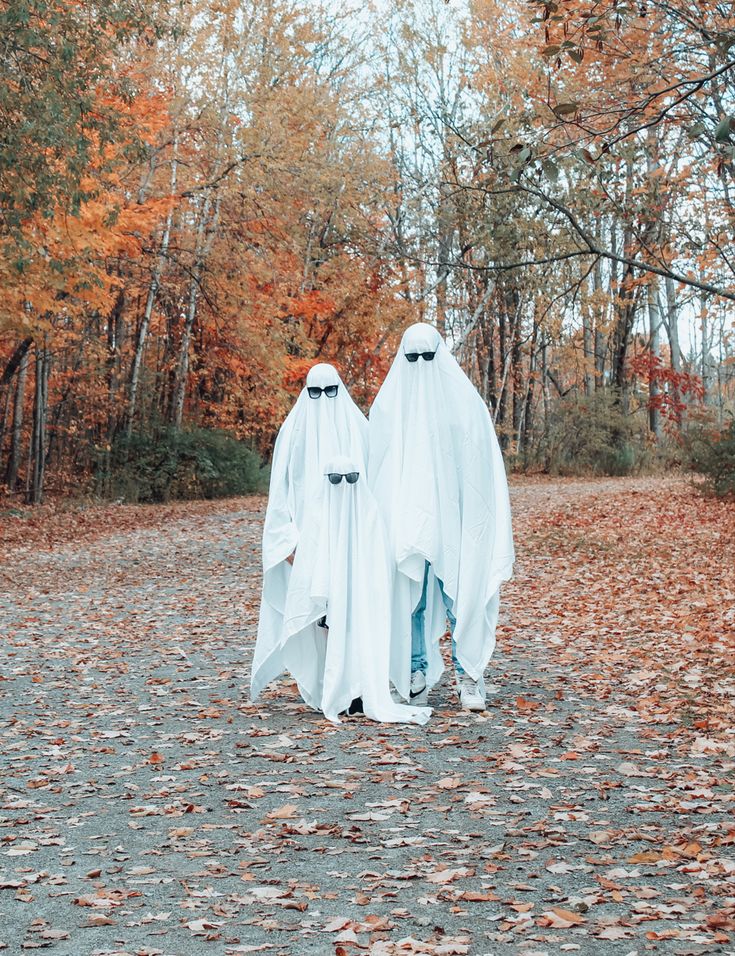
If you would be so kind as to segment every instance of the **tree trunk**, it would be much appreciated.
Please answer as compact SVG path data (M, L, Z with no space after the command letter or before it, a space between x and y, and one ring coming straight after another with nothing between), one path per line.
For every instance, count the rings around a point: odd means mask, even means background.
M29 360L27 349L23 354L19 364L13 407L13 418L11 434L11 443L6 473L6 483L12 493L16 488L21 452L26 383Z
M18 344L7 363L0 380L0 387L8 384L19 367L22 359L30 349L33 342L32 337L28 337Z
M598 258L593 270L594 316L594 390L599 392L604 386L605 364L607 347L606 334L603 327L606 323L602 320L607 317L607 305L603 306L603 285L602 260ZM596 231L596 240L601 243L603 230L602 222L598 220Z
M450 268L449 263L452 240L452 227L449 207L448 186L442 181L439 186L439 192L437 216L437 262L436 305L437 327L443 337L447 334L447 291ZM442 168L439 173L444 177Z
M666 278L665 282L666 304L665 312L659 303L659 313L666 316L664 322L669 342L671 362L671 367L675 374L681 373L682 363L678 324L679 318L676 297L676 287L672 279ZM686 415L685 408L685 401L679 390L678 386L674 383L671 387L671 399L674 406L674 416L677 426L681 432L685 422Z
M635 302L632 284L633 278L633 268L627 267L624 274L617 315L613 336L613 357L612 380L618 394L617 400L622 406L624 411L628 411L628 385L626 373L627 355L631 334L635 321Z
M550 407L551 403L550 392L548 382L548 372L547 339L546 334L542 331L541 354L541 380L544 415L544 438L543 443L545 458L545 470L549 472L551 464L551 450L549 441L550 427Z
M33 419L30 458L30 486L28 492L28 504L38 504L43 501L46 455L46 425L48 401L48 384L50 368L50 358L45 342L43 346L36 345L35 384Z
M616 402L620 404L624 412L628 412L628 385L626 373L627 353L631 334L635 321L636 302L633 284L634 272L631 266L627 265L623 271L620 285L617 291L618 302L616 319L612 337L613 341L612 382L616 389ZM633 257L633 224L629 222L624 225L623 236L623 255L629 259ZM626 170L626 206L633 190L633 161L628 160Z
M20 365L23 358L27 353L33 341L31 337L27 337L17 345L7 362L6 366L0 378L0 403L3 407L2 417L0 419L0 464L2 461L2 453L9 416L13 392L12 380Z
M645 229L647 241L658 247L661 234L661 217L662 213L658 173L659 169L659 156L656 125L649 125L646 136L646 154L650 210L650 217ZM647 304L649 331L649 349L655 361L659 358L660 346L660 330L661 318L658 306L658 282L654 276L650 276L647 286ZM649 380L649 428L657 440L660 438L660 387L654 371Z
M508 330L507 299L505 290L501 290L499 298L498 323L498 339L497 374L499 373L500 379L497 389L495 405L495 423L500 431L498 437L502 451L507 450L508 440L506 429L507 391L506 387L508 351L507 346Z
M215 237L219 215L221 196L217 193L212 213L211 193L205 200L198 228L195 249L195 260L190 283L186 315L180 343L173 390L171 417L172 424L178 429L182 424L188 374L189 370L189 353L192 333L196 316L199 287L204 270L205 264Z
M127 423L126 431L129 436L132 432L137 403L141 368L153 309L166 261L170 240L174 215L173 198L176 194L178 159L176 134L174 132L170 185L172 204L167 216L158 255L149 286L144 310L138 330L134 355L131 369L128 396Z
M592 301L588 303L581 303L583 330L583 380L585 396L590 397L594 394L595 386L594 370L595 364L593 318L596 306L596 299L595 295L596 288L594 270L591 281L592 289Z
M528 465L528 447L533 428L533 406L536 380L537 358L537 342L539 327L535 309L534 313L532 335L530 346L529 363L529 371L524 406L522 426L519 436L519 451L522 452L525 464Z
M180 344L173 391L171 418L172 422L177 429L181 428L189 367L189 352L192 332L195 319L198 293L198 285L202 271L196 267L190 282L188 304Z
M657 282L653 279L648 282L647 291L647 298L649 325L649 345L651 353L655 358L659 358L660 348L660 327L661 321L659 309ZM660 385L653 374L649 381L649 428L656 440L660 439L661 432L660 410L659 406L660 396Z
M700 304L701 357L700 369L703 391L703 402L706 407L714 405L711 348L712 335L707 304L703 297Z
M515 440L519 442L519 437L523 415L523 404L525 396L525 387L523 377L523 366L521 342L521 313L518 290L512 290L511 301L513 306L511 359L511 379L513 392L512 402L513 435Z
M111 314L108 319L107 328L108 349L107 354L108 397L107 444L109 448L114 441L120 425L120 416L116 412L118 404L117 399L120 375L121 357L125 335L125 312L127 303L125 290L121 289Z
M0 401L3 405L2 414L0 418L0 468L2 465L2 456L6 431L10 414L10 407L11 403L12 389L8 388L3 401L2 398L2 393L0 390Z

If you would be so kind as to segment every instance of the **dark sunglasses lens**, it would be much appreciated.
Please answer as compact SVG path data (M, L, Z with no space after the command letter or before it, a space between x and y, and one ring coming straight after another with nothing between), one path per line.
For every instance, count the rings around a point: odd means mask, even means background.
M320 396L322 391L321 387L307 387L308 394L310 398L314 399L318 399Z
M405 353L405 357L409 362L413 363L417 362L419 357L419 353Z
M337 396L338 390L338 385L333 385L327 386L323 389L326 396L332 398Z
M345 475L346 481L351 484L357 483L359 477L359 473L355 472L353 473L349 473Z
M425 361L431 361L433 360L435 356L435 352L425 352L421 354L423 355L422 356Z
M340 484L343 476L341 474L331 473L328 474L328 478L331 483L335 485Z

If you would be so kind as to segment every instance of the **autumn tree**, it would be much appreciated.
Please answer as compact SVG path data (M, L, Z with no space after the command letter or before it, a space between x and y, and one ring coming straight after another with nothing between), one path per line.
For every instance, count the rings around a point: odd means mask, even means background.
M408 0L362 14L277 0L261 4L192 0L164 11L128 0L91 5L62 2L2 5L4 88L0 121L8 148L0 165L0 189L7 214L0 228L0 278L6 291L0 316L0 471L10 488L39 500L47 473L60 488L74 484L111 494L115 468L135 465L133 448L193 447L203 428L249 442L267 459L275 432L313 361L334 361L366 410L388 366L403 327L416 319L436 323L487 403L508 459L521 467L593 467L574 441L592 421L605 433L604 468L634 468L638 452L682 434L703 412L723 424L735 403L732 321L732 17L716 4L622 7L614 2L473 0L467 6Z

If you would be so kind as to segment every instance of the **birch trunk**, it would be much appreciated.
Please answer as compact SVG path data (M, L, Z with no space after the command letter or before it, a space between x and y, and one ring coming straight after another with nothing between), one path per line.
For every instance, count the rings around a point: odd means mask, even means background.
M197 232L195 247L195 262L189 287L189 294L176 367L172 401L172 424L178 429L182 424L188 374L189 370L189 355L192 333L196 317L199 288L206 262L215 238L220 208L220 193L216 194L213 211L210 193L205 200Z
M651 352L654 357L658 358L660 351L660 327L661 321L659 309L657 283L652 280L648 282L647 297L649 328L649 343ZM653 375L649 382L649 429L656 439L660 439L661 433L661 427L659 403L660 395L660 385Z
M595 389L595 380L593 372L594 364L594 353L593 336L591 308L583 308L583 348L584 370L584 392L587 397L593 396Z
M712 334L707 304L702 298L700 309L701 355L700 369L703 389L703 404L708 407L714 405L711 350L712 340Z
M593 362L594 374L593 383L595 391L601 390L604 386L605 362L607 345L604 328L607 306L603 306L603 284L602 261L598 258L593 268L594 322L594 353ZM603 235L602 223L598 221L596 232L597 241L602 243Z
M143 315L139 327L131 370L129 387L126 431L128 436L132 433L137 403L141 368L153 309L167 257L174 215L173 200L177 186L177 170L178 166L177 137L174 133L170 185L172 204L166 219L160 247L149 286Z

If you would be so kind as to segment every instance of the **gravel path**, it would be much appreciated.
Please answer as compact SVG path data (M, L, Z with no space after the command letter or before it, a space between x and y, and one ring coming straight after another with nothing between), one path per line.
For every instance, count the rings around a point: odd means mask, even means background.
M666 663L641 659L647 626L599 599L577 572L580 607L561 612L553 591L561 530L548 515L607 501L612 522L631 494L655 501L650 482L526 483L513 491L519 555L516 580L506 588L486 714L460 714L448 680L433 694L434 718L425 728L393 728L350 719L337 728L306 709L287 680L256 708L247 703L249 667L257 618L262 505L232 501L230 510L176 512L161 526L116 533L113 519L90 541L61 543L48 550L14 549L0 561L0 942L9 954L42 947L60 956L95 954L336 954L485 954L732 953L727 910L735 898L732 763L728 750L680 749L681 724L663 710L653 722L636 707L636 695L651 694ZM576 533L575 553L586 550L598 582L615 575L622 589L636 568L621 569L612 543ZM590 655L602 637L628 650L606 672Z

